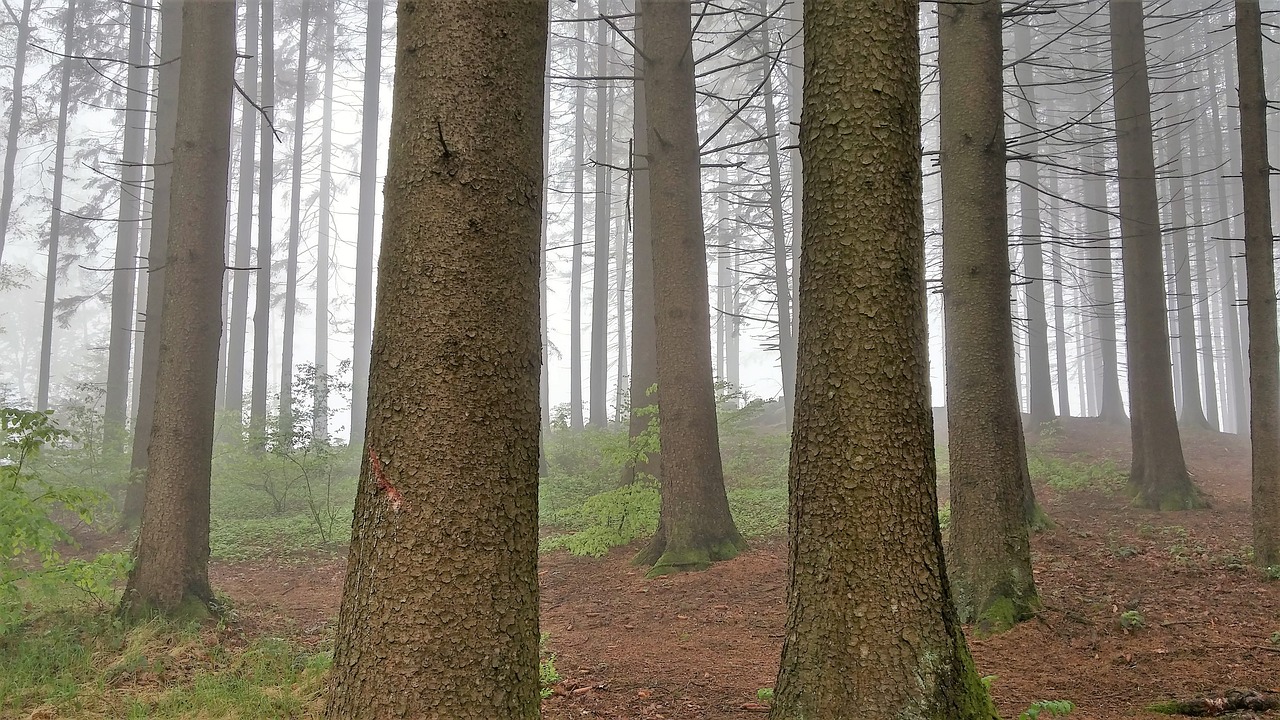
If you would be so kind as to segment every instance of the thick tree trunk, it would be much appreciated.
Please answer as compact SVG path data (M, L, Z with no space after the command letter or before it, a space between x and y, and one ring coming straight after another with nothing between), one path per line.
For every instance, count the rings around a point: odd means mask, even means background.
M272 284L272 237L274 170L274 132L267 121L274 119L275 87L274 38L274 0L262 0L261 15L262 36L261 40L262 86L260 105L266 109L266 116L261 124L259 151L259 191L258 244L256 256L256 273L254 327L253 373L250 408L250 428L254 444L260 443L266 431Z
M653 565L649 575L703 569L713 561L730 559L746 546L729 513L720 454L711 361L709 300L700 186L700 166L690 4L661 0L639 0L644 26L643 43L649 166L657 343L657 375L663 398L659 407L661 456L661 509L658 530L651 543L634 559L638 564Z
M1278 345L1273 241L1269 190L1270 168L1268 151L1266 113L1267 109L1262 51L1261 11L1257 0L1235 0L1236 34L1239 75L1240 125L1245 217L1245 255L1249 291L1250 429L1252 468L1252 509L1254 562L1261 568L1280 566L1280 349Z
M107 375L103 414L105 446L116 452L123 447L127 434L130 366L134 325L134 307L138 241L142 221L141 200L144 190L145 137L147 126L147 71L144 65L147 39L145 30L147 9L141 2L130 5L129 64L125 107L119 203L111 297Z
M971 661L950 596L939 531L929 389L921 177L918 3L908 0L876 4L807 0L805 14L806 84L800 142L805 164L804 188L805 224L799 284L799 356L790 476L788 616L771 720L887 720L907 717L934 720L994 720L996 713Z
M369 0L365 41L365 60L363 84L359 202L357 222L354 333L350 442L355 446L363 440L365 428L373 310L373 265L376 248L375 226L378 182L377 177L379 98L381 87L382 36L384 0Z
M15 56L13 60L12 83L2 178L0 182L0 259L2 261L14 196L15 168L21 130L23 97L27 51L31 29L31 16L33 0L25 0L17 20L17 34L15 42Z
M208 580L210 484L219 337L221 333L220 298L222 294L235 56L235 0L208 0L184 4L182 56L201 60L183 63L179 85L164 296L156 386L155 415L152 427L145 502L135 556L122 602L129 613L137 615L152 609L169 612L214 599Z
M152 227L146 264L148 288L142 337L143 349L141 367L137 375L139 385L138 402L132 441L130 479L120 522L123 527L133 527L140 521L145 497L149 450L153 430L164 305L169 226L171 216L171 195L183 36L182 27L185 4L183 0L164 0L160 6L160 25L161 31L156 120L154 130L155 163L151 220Z
M445 720L534 720L539 717L537 531L539 326L538 318L542 108L548 16L547 0L476 3L431 0L400 4L391 138L371 369L365 461L359 486L327 716L347 719L409 717Z
M279 391L278 431L285 438L292 440L294 427L293 368L294 339L296 323L298 263L301 228L301 176L304 163L303 153L305 132L307 66L310 58L309 41L311 20L310 3L304 3L301 10L298 64L297 68L292 160L292 182L290 200L290 220L286 264L286 275L282 325L281 376Z
M582 388L582 311L583 255L585 212L585 188L584 179L586 122L586 78L588 74L585 34L588 2L578 2L578 21L576 25L576 76L581 79L577 81L575 89L574 160L573 240L571 267L570 295L570 428L576 432L584 428Z
M229 310L229 330L227 338L225 395L224 410L240 421L244 404L245 354L247 335L250 273L247 269L252 261L253 207L256 168L255 157L258 111L249 101L241 99L240 137L235 248L233 265L236 269L231 272L231 300ZM259 21L260 0L246 0L245 42L244 46L245 62L243 90L250 99L258 96L258 54L256 46L260 34Z
M44 411L49 409L53 331L58 271L64 177L65 173L66 139L69 114L73 45L76 17L76 0L68 0L64 13L64 45L61 66L58 124L56 134L52 202L47 251L47 258L39 370L37 384L37 410Z
M649 393L657 385L657 341L649 170L647 107L643 77L644 61L637 55L635 59L635 76L633 98L633 143L631 159L633 194L632 214L633 220L631 360L631 375L629 381L629 444L633 450L621 473L620 484L625 486L643 478L659 479L660 473L660 452L635 452L644 432L649 428L660 393ZM642 16L637 15L635 37L636 46L643 46Z
M943 215L943 292L947 373L946 392L952 521L948 549L954 599L961 621L976 623L983 632L999 631L1031 616L1038 603L1031 570L1024 488L1029 480L1016 392L1007 236L1001 21L1000 0L986 0L976 5L939 7L940 124Z
M1110 0L1113 79L1119 170L1129 392L1132 408L1131 431L1133 450L1129 486L1136 505L1154 509L1189 509L1204 505L1199 491L1192 483L1185 464L1174 403L1164 296L1161 233L1154 162L1150 100L1141 2Z
M612 162L611 140L612 94L606 87L606 82L597 80L595 91L595 123L594 156L596 164L594 176L594 232L592 304L589 392L589 424L596 428L605 428L608 422L607 396L608 378L608 316L611 207L611 180L609 169ZM600 78L608 75L609 30L606 22L602 19L596 21L596 73ZM598 12L602 17L608 13L608 0L597 0Z
M332 205L332 125L335 64L336 8L335 0L329 0L325 8L325 68L322 113L320 185L319 211L315 286L314 393L312 410L311 437L313 443L327 441L329 413L328 405L329 387L328 343L330 322L329 293L330 256L332 239L330 234Z

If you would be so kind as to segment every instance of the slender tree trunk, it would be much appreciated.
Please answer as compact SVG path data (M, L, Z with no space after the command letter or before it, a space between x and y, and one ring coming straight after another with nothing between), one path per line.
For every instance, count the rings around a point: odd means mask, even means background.
M1180 421L1186 428L1209 429L1210 425L1206 417L1200 394L1200 373L1194 312L1196 303L1191 281L1191 238L1187 226L1191 219L1188 209L1186 183L1179 151L1172 161L1170 180L1173 254L1175 269L1175 294L1179 357L1178 367L1181 378L1182 399ZM1179 137L1178 151L1182 150Z
M296 320L298 262L301 228L301 175L304 162L303 154L305 131L307 65L309 61L309 40L311 19L309 3L303 3L300 21L299 54L297 71L292 163L292 179L289 233L286 266L286 283L283 310L280 397L278 427L280 434L292 438L294 425L293 412L293 351Z
M1033 160L1020 160L1018 164L1021 207L1021 238L1028 324L1028 342L1027 357L1029 365L1028 392L1031 432L1038 432L1040 425L1055 418L1049 350L1041 224L1039 165ZM1035 71L1027 61L1015 65L1014 71L1019 83L1018 121L1023 131L1033 138L1040 128L1035 109ZM1031 55L1031 28L1024 23L1014 28L1015 54L1021 59ZM1035 139L1029 139L1018 149L1021 154L1035 156L1038 147Z
M1269 192L1270 166L1268 159L1265 85L1262 46L1261 10L1257 0L1235 0L1237 55L1239 78L1240 126L1245 216L1245 256L1249 290L1250 428L1252 468L1252 509L1254 562L1261 568L1280 566L1280 349L1278 345L1273 241Z
M1167 510L1196 508L1204 505L1199 491L1192 483L1185 464L1174 405L1164 295L1159 212L1153 151L1150 100L1141 4L1122 0L1110 0L1112 57L1119 170L1129 392L1132 408L1131 433L1133 448L1129 487L1137 506Z
M210 484L218 352L221 323L219 300L222 294L235 56L235 0L208 0L184 4L182 56L201 60L182 64L179 86L168 240L154 418L149 454L147 493L135 555L122 602L129 613L137 615L152 609L173 613L192 603L205 603L214 600L208 577Z
M225 396L224 410L238 419L242 416L244 403L245 349L247 338L249 290L250 273L247 269L252 261L253 206L256 168L255 157L258 111L249 101L242 99L241 104L239 164L236 231L234 261L235 270L231 274L230 324L227 341ZM250 98L256 98L258 93L258 68L259 8L261 0L245 0L246 12L244 53L246 55L243 84L244 93Z
M1124 424L1127 419L1119 379L1118 342L1116 324L1116 300L1114 291L1111 230L1109 221L1102 209L1109 208L1105 162L1100 156L1095 156L1089 163L1089 174L1085 178L1086 230L1093 243L1091 267L1093 304L1095 309L1101 360L1101 377L1099 417L1109 424Z
M396 76L370 382L366 454L358 495L326 716L347 719L410 717L456 720L536 720L539 716L537 525L539 221L544 72L548 22L547 0L482 3L428 0L399 6ZM423 411L402 412L407 402Z
M274 131L270 124L274 117L275 90L274 35L274 0L261 0L261 26L262 90L260 102L266 114L261 125L259 149L259 207L254 322L253 376L251 391L250 426L253 443L260 444L266 431L272 282L272 237L274 170Z
M1205 403L1206 419L1211 429L1221 430L1216 372L1214 330L1209 299L1212 295L1206 253L1202 184L1200 177L1200 165L1198 153L1193 150L1191 157L1190 175L1193 179L1192 186L1192 224L1194 228L1194 240L1193 257L1196 282L1195 303L1199 324L1199 335L1202 351L1200 364L1203 369L1203 391Z
M578 2L578 19L576 31L577 80L575 84L574 170L573 235L570 300L570 427L575 431L583 430L582 365L582 290L585 202L584 167L585 163L586 107L586 78L588 74L585 34L588 2Z
M730 559L746 546L729 513L720 455L711 362L709 300L700 186L700 165L690 5L662 0L639 0L644 25L643 44L653 247L658 383L663 393L659 411L662 477L660 521L654 539L635 559L637 564L652 565L649 575L703 569L713 561Z
M329 0L325 9L325 65L320 178L319 221L315 286L316 300L315 305L314 372L315 382L312 419L312 442L327 442L329 413L328 407L329 385L328 345L330 321L329 310L329 292L330 256L332 239L330 233L332 206L332 128L336 29L337 20L335 0Z
M628 268L630 248L630 216L628 212L615 217L615 234L617 238L617 247L615 255L615 273L617 278L616 297L616 326L618 361L617 384L615 388L615 407L614 422L622 422L622 414L626 399L625 395L629 374L628 362L627 307ZM626 197L630 197L629 186Z
M1050 262L1053 286L1054 332L1056 383L1058 406L1058 415L1062 417L1071 417L1069 381L1070 375L1067 358L1067 343L1063 275L1063 254L1067 245L1059 244L1058 248L1050 252ZM1059 225L1060 211L1058 176L1054 174L1048 178L1048 221L1051 237L1055 242L1061 239L1061 229Z
M147 73L144 64L147 39L145 33L147 8L140 2L130 5L129 65L125 106L120 190L111 301L107 377L103 416L106 446L115 450L123 447L128 419L129 377L134 321L135 272L141 216L141 198L144 191L143 174L146 129Z
M802 202L803 159L799 147L800 123L804 74L804 35L803 28L804 0L792 0L788 4L788 33L792 36L787 52L787 90L789 125L789 155L791 198L791 264L793 271L791 278L792 286L798 292L798 279L800 268L803 223ZM792 305L792 328L799 328L799 303L795 301ZM792 427L793 418L787 418L787 427Z
M143 271L136 272L136 291L135 336L133 346L129 427L135 427L140 404L143 364L145 325L149 294L148 284L150 267L147 260L150 254L150 245L153 228L151 217L155 203L153 174L149 181L145 181L146 189L144 204L147 209L140 230L139 263ZM155 168L154 121L150 130L145 136L144 164L146 168ZM153 37L153 22L158 22L158 10L151 2L147 2L144 35L150 45ZM149 117L154 118L157 110L152 75L148 69L147 82L148 98L146 111Z
M15 168L21 129L25 68L31 25L30 18L33 4L32 0L25 0L17 20L17 33L13 63L12 85L2 178L0 182L0 259L2 261L14 196Z
M718 182L716 194L716 220L714 224L717 248L715 252L717 273L716 283L717 297L715 304L716 314L713 323L716 329L716 366L715 375L718 383L724 383L727 370L727 341L728 331L730 286L731 239L725 229L727 224L729 187L728 182L728 169L721 154L722 165L718 170Z
M382 35L384 0L369 0L365 41L365 60L363 84L361 144L359 183L359 204L357 222L354 333L350 442L354 445L363 441L365 428L373 310L373 271L376 248L375 226L377 197L379 95L381 90Z
M778 127L774 103L775 94L772 80L774 60L769 35L770 24L766 22L761 27L761 44L765 76L762 97L764 107L769 176L769 188L776 304L778 321L778 336L786 430L790 431L793 415L795 376L796 347L792 322L790 278L787 268L787 253L783 204L783 193L777 135L775 131ZM766 12L765 3L761 2L759 8L762 14Z
M652 408L658 404L660 393L655 390L658 381L652 219L650 195L647 106L643 75L644 63L637 53L635 60L635 74L633 98L633 144L630 165L632 169L633 197L632 214L633 220L631 374L629 385L629 444L634 450L655 416ZM660 452L647 451L631 454L621 473L620 483L625 486L643 478L659 479L661 473ZM643 46L643 16L638 14L635 35L636 46Z
M1244 435L1248 426L1248 408L1243 399L1248 395L1244 350L1241 340L1241 314L1238 306L1232 246L1234 234L1232 200L1225 177L1233 171L1226 167L1226 155L1223 150L1224 146L1232 146L1226 120L1215 101L1210 103L1215 140L1209 143L1214 150L1214 166L1217 170L1217 204L1220 219L1215 232L1217 238L1219 295L1224 328L1226 407L1224 411L1224 426L1229 413L1232 431ZM1218 88L1218 76L1215 62L1208 64L1209 84L1211 88ZM1229 82L1224 92L1230 93Z
M921 174L918 3L902 0L877 4L808 0L805 11L806 85L800 143L805 162L804 203L806 217L799 285L800 320L796 410L791 459L787 621L771 720L885 720L910 717L931 720L995 720L996 712L972 664L950 594L939 532L929 389ZM840 343L837 338L860 338L868 341Z
M146 264L148 289L142 338L143 349L141 367L137 375L139 385L138 404L132 441L130 477L120 523L125 528L134 527L141 519L146 490L149 451L155 419L158 368L160 356L171 211L171 193L179 95L179 80L183 39L184 0L163 0L160 4L160 24L161 30L156 119L154 130L155 163L151 220L152 227Z
M1009 300L1011 289L1008 259L1005 178L1006 155L1003 104L1001 16L999 0L986 0L976 5L939 7L940 120L943 215L943 292L947 370L946 391L952 522L948 557L955 603L961 621L977 623L982 632L1001 631L1031 616L1038 604L1031 568L1027 518L1024 513L1024 487L1029 481L1014 379L1013 326Z
M66 147L66 140L71 89L71 76L76 16L76 0L68 0L64 13L64 45L61 66L58 124L56 134L52 207L49 230L40 358L37 388L37 410L44 411L50 409L49 399L54 318L58 270Z
M608 376L608 310L609 260L611 213L611 179L609 170L612 160L610 127L612 112L612 95L603 81L597 81L595 93L595 145L594 232L592 307L589 391L589 418L591 427L604 428L608 421L607 398ZM596 21L596 73L601 77L608 75L608 24L602 19ZM608 13L608 0L597 0L598 13L602 16Z

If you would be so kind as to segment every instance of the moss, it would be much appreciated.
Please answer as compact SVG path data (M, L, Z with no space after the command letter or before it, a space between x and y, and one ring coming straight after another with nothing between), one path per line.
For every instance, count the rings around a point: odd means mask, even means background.
M1149 492L1144 488L1129 485L1129 493L1132 499L1131 504L1135 507L1146 509L1164 511L1176 511L1205 509L1211 507L1203 493L1188 480L1182 487L1164 492Z
M677 549L668 548L654 562L646 577L650 578L687 571L699 571L707 569L712 562L728 560L734 557L747 546L740 536L715 541L704 547ZM633 564L648 564L642 562L647 550L633 559Z
M1146 710L1159 714L1172 715L1181 714L1182 705L1175 701L1165 701L1147 705Z
M1052 521L1041 505L1037 502L1034 506L1028 518L1028 529L1033 533L1040 533L1052 529L1053 525Z

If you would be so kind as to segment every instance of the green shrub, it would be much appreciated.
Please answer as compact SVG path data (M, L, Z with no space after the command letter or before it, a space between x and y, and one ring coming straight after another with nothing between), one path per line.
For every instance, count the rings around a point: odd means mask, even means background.
M541 550L567 549L574 555L602 556L614 547L625 545L638 538L656 532L660 500L657 482L641 481L634 484L591 496L578 505L561 511L550 518L551 524L572 532L546 538L541 543Z

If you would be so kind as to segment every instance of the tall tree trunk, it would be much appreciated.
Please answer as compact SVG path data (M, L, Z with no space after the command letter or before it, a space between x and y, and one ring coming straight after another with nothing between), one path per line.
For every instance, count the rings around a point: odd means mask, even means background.
M309 3L303 3L301 12L298 63L297 71L292 161L292 181L290 207L290 221L286 265L286 282L283 309L280 395L278 430L286 438L292 438L294 425L293 370L293 351L296 320L298 262L301 228L301 175L304 162L303 154L305 130L307 66L309 61L309 40L311 19Z
M71 89L71 75L76 17L76 0L68 0L64 13L64 44L61 65L58 124L56 134L52 206L49 229L39 371L37 385L37 411L49 410L49 399L54 318L58 269L66 148L66 140Z
M1088 163L1090 172L1085 178L1086 231L1091 239L1092 252L1091 268L1093 305L1095 309L1101 364L1099 418L1110 424L1124 424L1127 419L1119 379L1118 342L1116 324L1116 300L1114 291L1111 230L1109 220L1103 209L1109 208L1105 162L1101 156L1094 156ZM1095 122L1102 122L1096 115Z
M259 445L266 431L272 282L272 238L275 134L270 122L274 116L275 90L274 35L274 0L262 0L261 25L262 90L260 102L266 114L261 125L259 149L259 163L258 244L256 256L257 271L255 293L253 371L250 408L250 425L253 442Z
M1035 160L1020 160L1018 164L1021 207L1021 236L1028 330L1027 359L1029 364L1028 393L1031 432L1038 432L1041 424L1055 419L1049 349L1040 207L1039 166ZM1025 61L1014 65L1014 71L1019 86L1018 122L1029 138L1019 150L1020 154L1035 156L1038 147L1034 137L1040 130L1035 108L1035 80L1033 67ZM1028 58L1031 54L1031 28L1024 22L1014 28L1015 53L1018 58Z
M1257 0L1235 0L1237 55L1239 74L1240 125L1245 217L1245 255L1249 289L1250 429L1252 468L1252 509L1254 562L1261 568L1280 567L1280 349L1278 345L1273 241L1269 192L1270 165L1268 159L1266 114L1267 108L1262 51L1261 11Z
M148 283L150 267L146 261L150 254L150 244L153 228L149 211L143 214L148 216L141 222L140 235L139 258L142 271L136 273L136 291L135 336L133 346L129 425L135 426L140 404L143 364L145 324L149 293ZM155 168L154 126L154 122L145 137L144 162L146 168ZM158 11L148 1L144 27L144 35L150 45L153 37L153 22L158 22ZM152 75L148 69L147 86L149 96L146 111L149 117L154 118L157 110ZM154 174L146 183L145 206L154 212Z
M350 443L356 445L363 441L365 428L373 310L373 262L376 251L376 238L374 232L377 198L377 176L379 97L381 86L382 37L384 0L369 0L366 26L362 110L361 148L359 182L359 204L357 221L354 336Z
M617 278L615 301L616 307L616 327L618 362L617 383L615 387L615 405L614 422L621 422L626 399L625 395L629 374L628 362L627 307L628 268L630 249L630 217L628 212L615 216L615 234L617 241L615 256L615 274ZM626 198L630 198L630 190L628 186Z
M148 288L142 337L143 352L140 370L137 374L139 389L131 453L130 476L120 524L129 529L140 521L145 497L149 451L155 417L157 378L160 356L171 211L171 193L179 95L179 80L183 39L184 0L164 0L160 4L160 24L161 32L156 115L154 129L155 165L152 196L151 233L146 264Z
M643 75L644 63L638 52L634 59L635 73L633 97L633 144L630 165L632 169L633 215L631 374L629 385L629 445L632 449L621 473L620 483L624 486L642 478L660 478L660 452L653 448L637 452L643 436L655 414L654 408L658 404L660 392L649 393L658 383L652 220L650 197L647 106ZM635 45L643 47L643 16L636 15Z
M998 716L972 664L950 594L939 532L929 389L921 174L918 3L908 0L874 4L808 0L805 8L806 84L800 142L805 163L804 204L806 218L799 283L799 356L790 476L788 615L771 720L816 718L992 720Z
M792 322L790 278L787 268L787 248L783 207L783 195L777 134L778 125L774 104L774 91L772 79L774 62L769 35L770 24L766 22L761 25L761 45L765 76L762 94L765 115L766 151L768 157L769 187L775 290L778 325L779 351L782 376L782 390L786 429L790 432L794 411L794 401L796 346ZM762 14L767 13L765 3L761 2L759 8Z
M604 428L608 421L607 398L608 376L608 311L609 259L611 215L611 178L608 170L612 162L611 137L612 93L607 89L605 81L596 81L595 100L595 131L594 152L595 160L593 273L589 393L589 419L591 427ZM608 26L604 19L596 20L596 72L599 77L608 75ZM608 0L597 0L598 14L604 17L608 12Z
M539 441L539 471L540 477L548 471L548 460L546 454L546 442L552 430L552 423L550 399L550 349L548 315L549 297L547 251L550 240L548 202L548 193L550 188L551 158L551 84L545 81L543 91L543 119L542 158L544 174L540 187L543 212L541 222L541 241L539 255L540 283L539 292L540 315L541 363L539 398L541 413ZM548 42L544 63L549 69L552 64L552 44Z
M703 569L714 561L733 558L746 545L730 514L723 480L711 362L709 300L700 186L701 177L692 40L691 5L660 0L638 0L644 25L643 46L653 250L658 385L663 391L659 408L661 456L661 507L658 529L651 543L634 558L637 564L652 565L649 575Z
M798 295L798 279L800 267L803 222L802 199L803 160L799 147L800 124L804 73L804 35L803 28L804 0L792 0L787 3L788 33L792 36L787 53L787 89L790 149L788 154L790 170L791 198L791 264L793 271L791 278L792 286ZM792 328L799 328L799 302L792 302ZM787 427L792 427L793 418L788 418Z
M319 220L315 286L314 391L312 414L312 442L324 442L328 440L329 355L328 346L330 321L329 300L330 249L332 241L330 233L332 205L332 128L337 10L334 0L329 0L325 8L325 68L322 112Z
M244 406L245 349L247 338L249 287L250 276L247 269L251 263L256 140L258 112L248 100L242 100L240 127L240 145L234 265L236 269L231 274L230 326L227 338L227 353L224 410L240 421ZM258 66L259 10L260 0L246 0L244 93L250 98L256 98L258 91Z
M1221 430L1216 372L1214 330L1209 299L1213 292L1210 286L1206 250L1202 185L1198 152L1192 150L1189 173L1192 178L1192 225L1194 229L1194 246L1193 250L1194 272L1196 280L1195 303L1199 325L1200 345L1202 349L1201 360L1206 419L1211 429Z
M728 321L731 316L728 304L731 294L730 285L732 281L730 273L732 240L726 231L728 210L728 195L730 191L728 181L728 168L721 154L721 166L718 170L718 181L716 195L716 220L714 224L717 248L715 252L717 275L715 285L717 292L717 298L715 302L716 315L713 321L716 331L716 366L715 375L718 382L724 383L727 370L727 351Z
M1015 380L1007 234L1005 179L1006 154L1003 104L1001 16L999 0L986 0L976 5L939 7L940 125L943 216L943 291L947 380L946 391L952 522L948 555L954 599L961 621L977 623L983 632L1001 631L1031 616L1038 604L1031 568L1027 518L1024 513L1024 486L1029 482Z
M22 110L27 50L31 28L30 22L33 0L25 0L17 20L17 33L13 63L12 85L2 178L0 182L0 260L2 260L13 201L15 177L15 167L21 129Z
M1203 504L1199 490L1192 484L1183 455L1174 403L1164 296L1161 233L1154 162L1150 100L1141 3L1124 0L1108 0L1111 13L1110 30L1119 171L1129 391L1132 408L1131 431L1133 449L1129 488L1137 506L1166 510L1195 508Z
M1232 221L1234 209L1226 178L1233 171L1226 167L1227 160L1223 148L1231 146L1227 119L1221 113L1218 102L1212 101L1210 106L1215 138L1210 144L1214 151L1214 166L1217 170L1217 207L1220 213L1216 231L1218 255L1217 259L1220 303L1224 329L1226 404L1223 415L1225 421L1230 418L1232 432L1245 435L1248 425L1248 408L1244 398L1248 395L1247 374L1241 337L1241 321L1237 298L1234 264L1232 253L1234 230ZM1208 62L1209 85L1216 90L1218 86L1218 75L1215 63ZM1224 91L1230 93L1229 83Z
M235 0L208 0L184 4L182 56L201 60L182 64L179 86L168 239L154 417L149 454L147 492L133 565L121 603L134 615L153 609L167 612L214 600L208 577L210 487L219 337L221 333L220 300L223 283L235 55Z
M575 432L584 428L582 388L582 286L585 209L585 194L584 177L585 153L586 79L588 72L586 53L585 31L588 5L585 1L578 3L575 50L577 59L575 91L573 236L570 289L570 426Z
M1050 255L1053 289L1055 365L1058 406L1058 414L1063 417L1071 417L1069 382L1070 374L1067 359L1067 344L1063 276L1062 269L1066 244L1060 244ZM1058 176L1054 174L1048 178L1048 220L1051 238L1056 242L1061 239L1061 229L1059 223L1060 212Z
M1191 219L1188 209L1186 183L1181 158L1181 138L1175 138L1179 145L1172 161L1170 180L1173 256L1175 271L1174 277L1179 359L1178 367L1181 379L1182 397L1180 421L1185 427L1206 429L1210 427L1200 395L1200 373L1194 312L1196 303L1191 284L1191 239L1187 226Z
M125 106L118 221L117 219L114 267L112 279L107 377L103 416L106 446L114 450L122 449L127 433L130 365L134 323L135 273L139 232L141 225L141 198L144 191L143 172L147 118L147 71L144 65L147 40L145 32L147 9L141 2L130 4L129 64Z
M549 17L547 0L486 3L428 0L400 4L393 114L371 369L366 454L357 499L327 716L346 719L412 717L458 720L536 720L539 716L537 528L539 227L544 66Z

